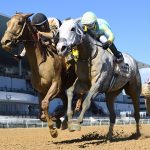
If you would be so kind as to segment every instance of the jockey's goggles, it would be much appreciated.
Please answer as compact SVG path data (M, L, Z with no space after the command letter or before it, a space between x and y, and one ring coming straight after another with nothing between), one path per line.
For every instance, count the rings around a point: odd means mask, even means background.
M95 22L91 24L84 24L83 27L84 31L88 30L86 29L92 30L96 30L96 23Z

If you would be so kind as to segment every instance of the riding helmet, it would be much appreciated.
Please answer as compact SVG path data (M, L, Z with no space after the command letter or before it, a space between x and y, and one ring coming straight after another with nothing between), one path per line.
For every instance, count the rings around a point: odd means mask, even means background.
M84 26L84 24L87 25L93 24L97 21L97 17L96 16L93 12L89 11L85 13L84 13L81 19L81 22Z
M38 13L34 15L32 19L32 24L34 25L38 25L36 26L44 24L47 20L47 17L42 13Z

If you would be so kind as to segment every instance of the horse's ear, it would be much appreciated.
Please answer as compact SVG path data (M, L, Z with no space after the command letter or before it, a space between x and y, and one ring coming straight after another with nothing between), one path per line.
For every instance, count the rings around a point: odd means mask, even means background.
M35 13L27 13L29 14L24 14L24 17L28 18L34 14Z

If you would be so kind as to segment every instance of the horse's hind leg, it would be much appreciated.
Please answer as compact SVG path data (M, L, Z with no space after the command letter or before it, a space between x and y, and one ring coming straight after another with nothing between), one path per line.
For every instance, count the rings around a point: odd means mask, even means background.
M121 91L117 91L117 92L110 93L106 93L106 102L108 110L110 114L109 116L110 120L110 124L109 129L107 136L108 139L111 139L113 134L113 130L116 118L116 116L114 108L114 101L116 97L120 92Z
M139 107L140 97L141 89L140 85L138 86L132 83L128 83L125 88L125 90L126 94L130 95L133 103L134 109L134 115L136 123L136 132L138 136L140 136L140 132L139 125L140 116L139 111L140 111Z

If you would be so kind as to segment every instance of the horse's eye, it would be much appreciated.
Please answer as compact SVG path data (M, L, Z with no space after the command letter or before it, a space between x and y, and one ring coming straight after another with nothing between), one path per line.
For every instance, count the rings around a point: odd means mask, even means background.
M71 31L75 31L75 30L74 26L71 30Z

